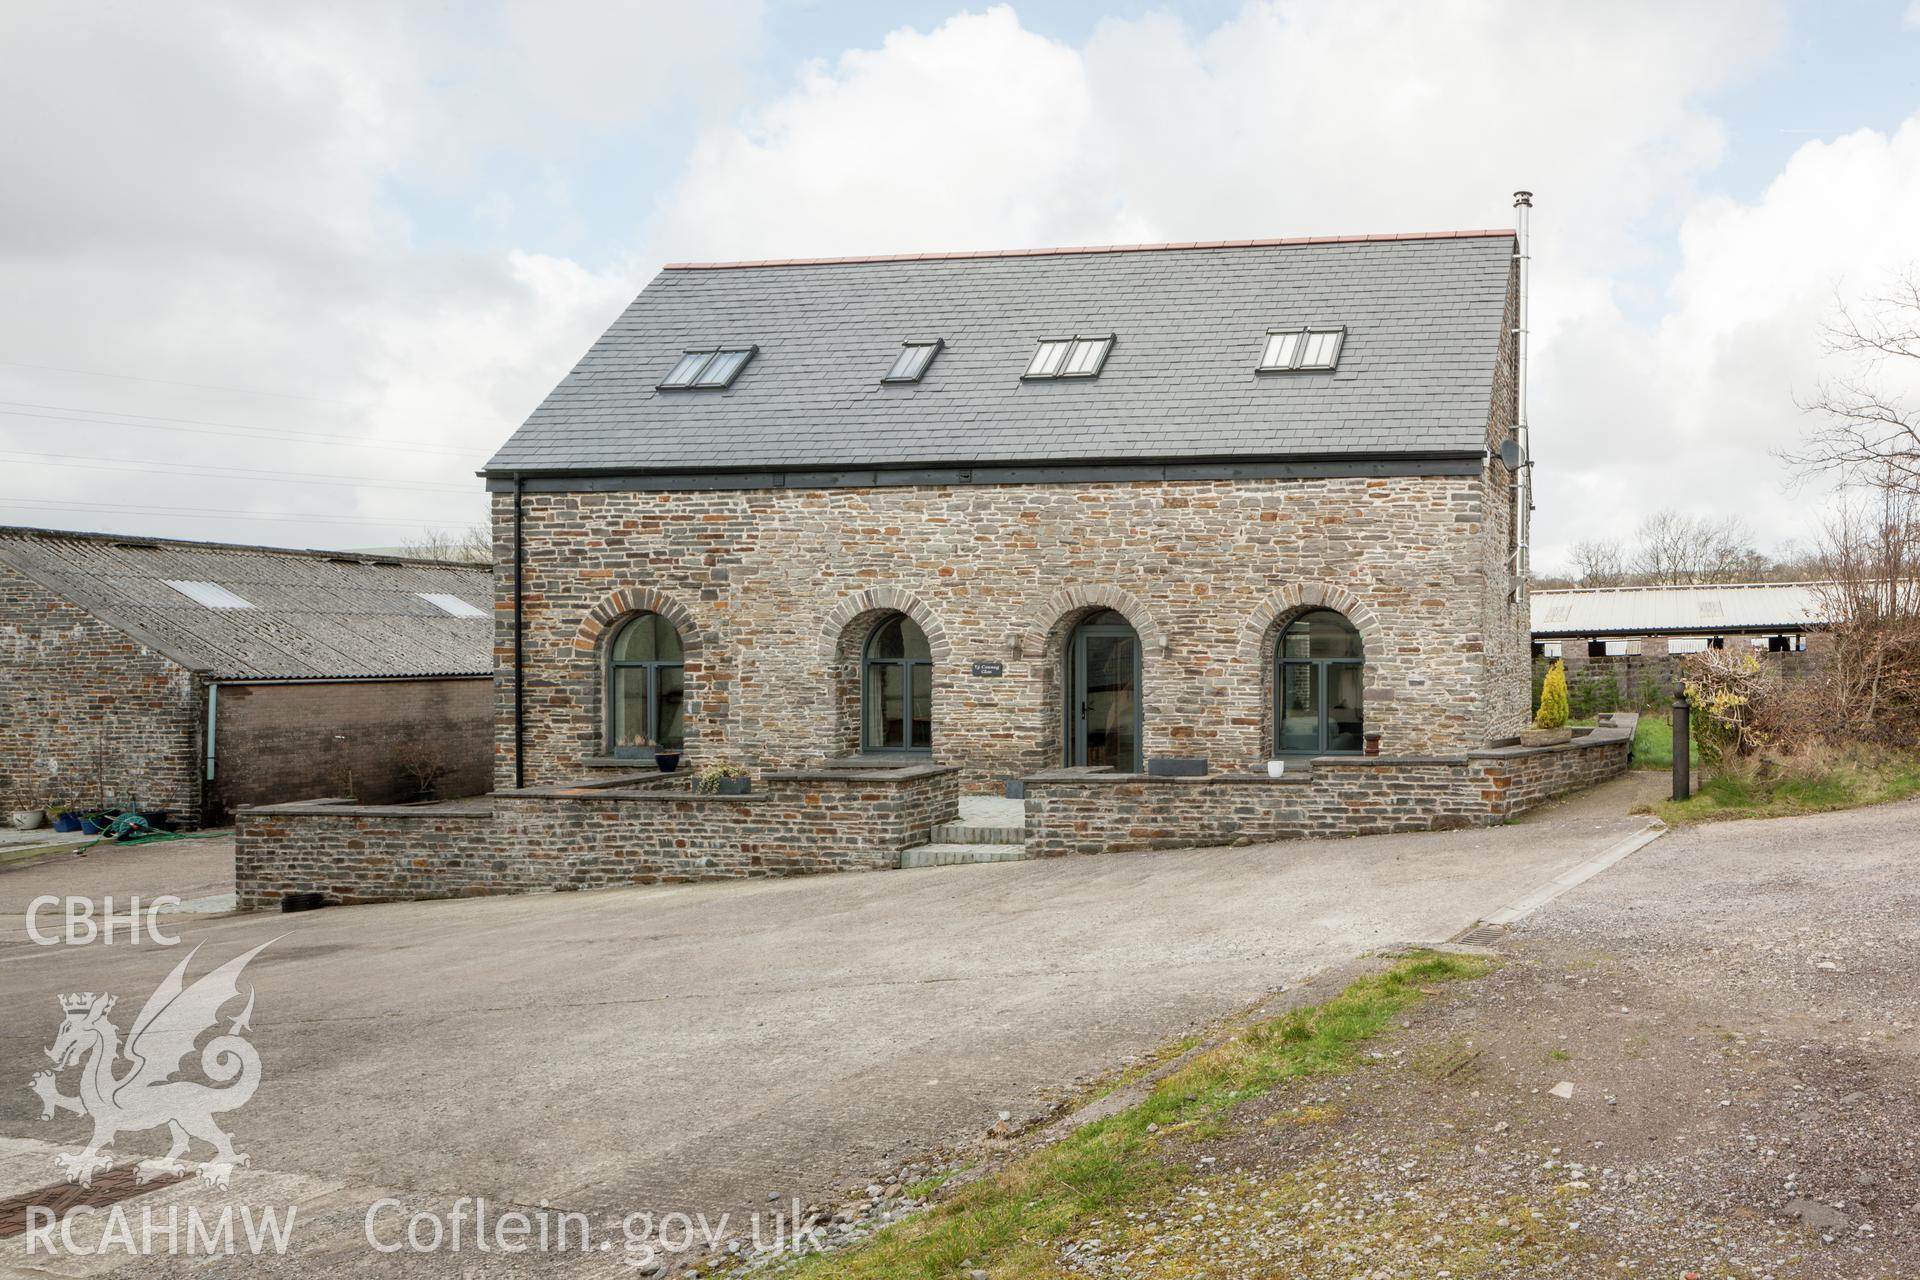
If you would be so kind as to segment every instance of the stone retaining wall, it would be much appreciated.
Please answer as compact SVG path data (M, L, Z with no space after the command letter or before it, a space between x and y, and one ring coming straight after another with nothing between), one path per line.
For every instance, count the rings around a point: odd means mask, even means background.
M236 880L242 909L275 908L288 892L317 892L332 903L360 903L866 869L895 866L901 849L928 840L932 826L957 817L958 768L921 766L901 769L794 771L765 773L748 796L697 796L689 779L642 775L577 787L532 788L447 806L369 806L326 800L240 810L237 823Z
M1375 834L1494 825L1553 797L1625 772L1637 716L1622 714L1568 744L1542 748L1503 747L1444 757L1330 757L1313 760L1310 769L1273 779L1263 775L1223 774L1189 778L1159 777L1083 769L1050 771L1026 780L1026 845L1030 857L1267 842L1312 836Z

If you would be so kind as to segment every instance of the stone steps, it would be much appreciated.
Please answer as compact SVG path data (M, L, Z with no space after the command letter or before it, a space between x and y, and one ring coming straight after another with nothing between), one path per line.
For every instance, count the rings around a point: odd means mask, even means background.
M1027 855L1024 843L1014 842L987 843L983 842L943 842L937 841L903 850L900 856L900 869L911 869L941 866L1025 860Z
M997 825L964 819L960 821L932 826L930 834L931 842L938 844L965 844L1000 845L1025 843L1024 825Z

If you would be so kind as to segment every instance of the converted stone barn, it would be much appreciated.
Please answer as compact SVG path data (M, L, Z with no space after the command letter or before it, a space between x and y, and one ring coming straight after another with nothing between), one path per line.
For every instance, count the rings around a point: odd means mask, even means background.
M1516 476L1501 456L1516 419L1516 236L1500 233L667 267L488 464L501 560L523 570L503 577L499 783L549 783L632 766L661 745L756 768L907 757L959 767L972 792L1065 764L1140 772L1157 758L1208 759L1211 769L1255 770L1275 756L1361 755L1371 734L1391 756L1459 753L1517 733L1528 714L1528 612L1517 578Z
M437 789L454 795L484 792L490 775L491 589L488 566L21 528L0 528L0 791L30 806L164 809L185 825L223 824L237 806L338 794L380 803L416 797L422 771L440 770Z
M1515 232L1494 232L669 266L646 288L484 469L495 512L499 665L494 794L429 810L319 804L263 807L242 820L237 862L243 904L265 906L297 893L342 902L979 861L1492 823L1626 766L1632 723L1609 724L1554 748L1515 746L1530 709L1525 552L1523 263ZM693 786L687 775L720 764L745 770L747 795Z

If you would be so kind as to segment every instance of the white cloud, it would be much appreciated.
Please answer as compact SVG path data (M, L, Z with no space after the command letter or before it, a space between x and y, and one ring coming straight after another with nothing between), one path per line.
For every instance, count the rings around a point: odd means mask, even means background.
M1549 539L1540 559L1550 563L1574 540L1628 535L1639 514L1665 505L1744 519L1763 546L1786 540L1813 542L1828 483L1822 479L1791 487L1794 475L1777 459L1815 424L1796 407L1843 367L1825 351L1822 332L1842 303L1858 306L1919 257L1909 228L1920 224L1920 115L1889 136L1868 130L1802 146L1764 193L1750 204L1719 198L1698 201L1679 228L1681 258L1657 326L1640 329L1606 308L1591 311L1556 333L1536 385L1543 460L1541 499ZM1898 379L1903 371L1887 366L1878 376Z
M1198 38L1165 14L1101 23L1085 49L1071 49L1026 31L1010 7L952 18L931 33L894 32L878 50L850 52L738 127L714 129L653 228L664 253L702 256L1023 245L1042 239L1123 239L1135 233L1181 238L1496 225L1510 218L1510 191L1531 185L1554 212L1552 236L1579 246L1585 258L1622 256L1631 219L1669 210L1723 147L1722 129L1695 101L1749 65L1779 35L1777 12L1748 5L1543 6L1253 3L1236 19Z
M1769 452L1806 425L1790 401L1818 380L1818 332L1835 282L1868 286L1902 255L1901 232L1916 221L1917 126L1808 144L1762 197L1742 205L1703 195L1726 141L1709 96L1762 66L1785 26L1777 4L1449 4L1254 2L1218 28L1199 32L1162 13L1105 21L1078 47L1036 35L1006 6L960 16L806 68L788 90L741 115L746 67L762 41L760 0L701 5L509 1L453 12L366 3L265 7L208 0L182 8L26 3L0 10L0 39L23 56L0 83L7 179L0 192L0 358L308 395L306 401L0 366L0 398L458 447L459 457L0 418L0 448L361 474L462 488L457 495L204 481L139 491L151 504L378 518L389 528L336 526L332 541L385 541L417 521L478 514L470 472L587 345L657 260L1505 225L1513 187L1536 190L1535 401L1545 562L1578 537L1626 533L1640 512L1666 502L1747 516L1763 535L1787 530L1802 513ZM539 219L570 218L574 185L650 128L701 128L692 158L647 211L626 258L591 268L553 253ZM326 541L329 528L18 510L16 520ZM0 493L98 501L112 475L12 466ZM458 233L412 220L438 200Z
M0 84L0 115L9 120L0 197L0 362L0 473L0 521L344 545L391 542L426 523L479 520L486 510L473 471L630 297L640 273L626 260L595 270L540 252L469 247L408 215L411 189L447 202L456 233L467 200L477 225L512 211L478 176L503 155L536 173L555 172L595 138L622 136L691 101L718 110L740 83L739 61L757 47L759 3L603 5L512 0L453 12L371 4L263 6L212 1L177 7L20 3L0 11L0 42L16 54ZM426 490L174 474L179 465L373 477ZM196 420L132 426L70 420L131 414ZM105 469L116 458L162 462L145 475ZM179 515L136 516L106 508L122 504L183 509ZM266 434L210 435L212 422L267 429ZM62 406L48 418L22 416L21 404ZM362 447L274 432L353 437ZM379 448L410 441L441 452Z

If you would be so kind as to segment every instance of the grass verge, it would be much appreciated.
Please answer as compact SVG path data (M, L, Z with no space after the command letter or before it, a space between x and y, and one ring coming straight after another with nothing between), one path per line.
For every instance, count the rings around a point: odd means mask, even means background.
M1166 1077L1140 1104L1079 1130L1059 1143L1020 1157L1005 1169L962 1189L932 1211L890 1228L847 1254L811 1257L795 1274L807 1280L828 1276L868 1280L948 1280L968 1262L1002 1280L1032 1280L1055 1275L1054 1246L1084 1221L1151 1204L1189 1174L1178 1157L1181 1144L1219 1133L1235 1106L1293 1078L1341 1074L1359 1063L1361 1047L1443 982L1479 977L1492 967L1484 958L1418 951L1381 973L1360 979L1329 1001L1249 1026Z
M1636 727L1632 750L1632 768L1639 770L1670 770L1672 766L1672 728L1669 718L1641 711ZM1690 741L1689 758L1697 768L1699 762L1698 744ZM1569 725L1593 727L1598 721L1587 719L1570 721Z
M1670 826L1733 819L1780 817L1845 809L1903 799L1920 794L1920 760L1908 756L1861 754L1844 757L1724 768L1705 781L1687 801L1662 801L1653 809Z

